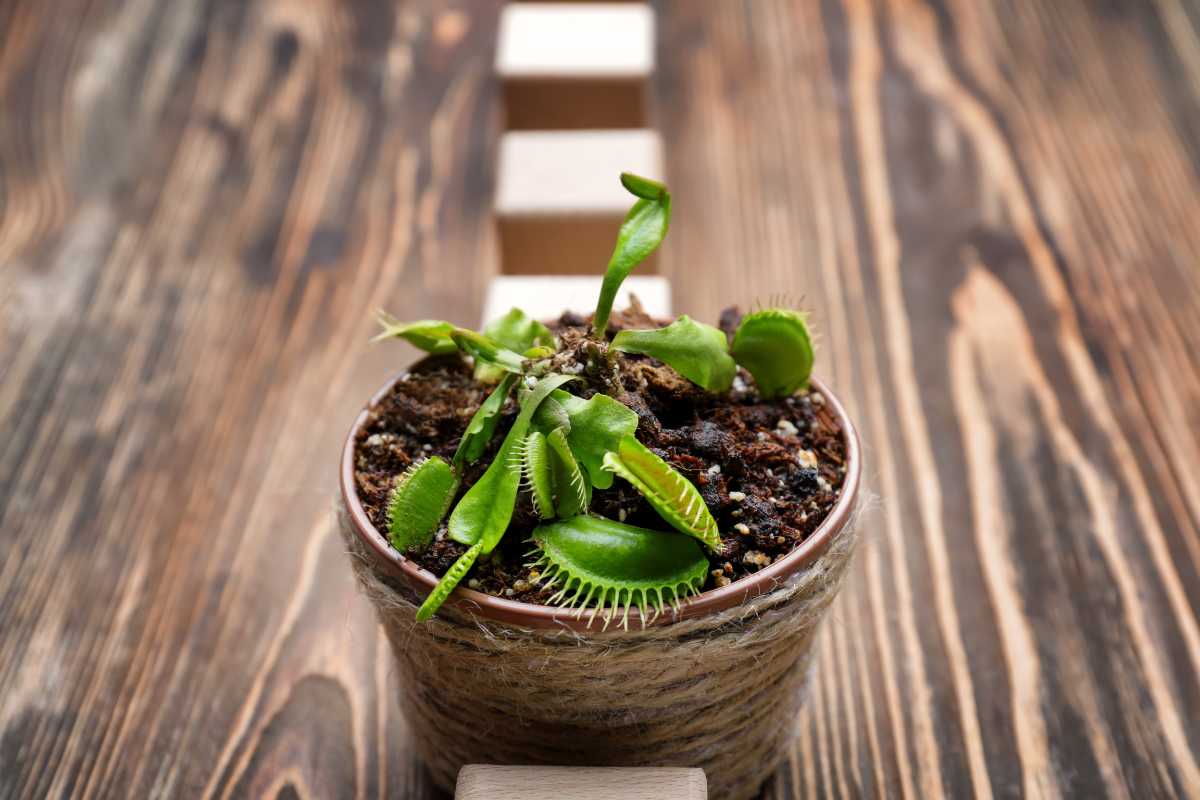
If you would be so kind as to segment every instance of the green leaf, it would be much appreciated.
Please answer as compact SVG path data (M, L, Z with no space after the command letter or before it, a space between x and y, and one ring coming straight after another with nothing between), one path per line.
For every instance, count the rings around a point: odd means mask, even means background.
M397 478L388 504L389 539L394 548L402 552L415 548L420 549L428 545L454 497L459 482L449 464L436 455L411 466Z
M621 441L617 452L605 454L604 468L628 480L670 525L681 532L697 538L715 552L719 552L722 546L717 525L696 487L664 461L632 436L626 436Z
M523 358L520 354L499 345L487 337L477 332L462 328L455 328L451 334L451 338L455 345L466 354L475 358L477 363L482 362L508 372L521 373L524 367Z
M790 395L808 383L814 360L814 352L805 314L787 309L771 308L746 315L735 334L732 346L733 357L752 374L762 397L768 399Z
M616 244L605 273L593 321L593 330L597 336L603 337L617 292L628 274L658 247L668 231L671 209L671 197L664 184L627 173L622 173L621 182L626 189L639 198L628 213L619 231Z
M537 527L532 537L542 552L534 565L542 570L542 580L560 589L548 602L581 609L608 606L605 625L625 609L624 620L627 625L627 611L632 606L638 607L646 621L648 607L661 614L664 602L675 604L680 599L698 592L706 579L709 567L707 558L693 539L671 532L654 531L595 516L581 515Z
M523 310L514 307L508 313L485 326L482 333L500 345L517 352L522 352L536 345L556 347L557 343L555 336L543 323L530 317Z
M490 323L483 329L482 334L500 346L517 353L521 353L526 358L538 358L553 354L558 342L553 334L543 323L530 317L522 310L514 307L506 314ZM492 383L500 379L500 369L486 363L477 363L475 369L475 378L481 382Z
M539 406L533 417L533 424L547 435L559 428L564 428L564 434L570 430L570 419L562 405L552 395L544 400Z
M420 622L427 621L441 606L469 571L482 552L482 543L477 543L469 548L463 555L458 558L427 597L416 613L416 620Z
M468 424L452 460L456 466L468 461L475 461L482 455L495 432L507 396L519 376L512 373L505 373L501 381L479 407Z
M728 353L728 342L725 333L712 326L694 321L686 315L681 315L676 321L664 328L648 330L626 330L618 332L612 342L612 347L621 352L645 354L664 362L689 380L712 392L725 392L730 389L737 366Z
M669 196L666 185L661 182L636 175L632 173L621 173L620 180L624 188L636 197L649 200L656 201Z
M487 538L498 538L507 527L512 515L520 481L519 469L510 464L514 451L515 444L524 437L513 435L514 427L508 434L485 473L473 484L452 512L448 524L449 537L463 544L473 545Z
M599 393L586 400L564 392L555 392L553 398L562 405L570 421L570 429L567 436L570 447L575 456L582 464L592 485L599 489L608 489L612 484L612 475L602 467L605 453L617 450L624 436L633 436L639 420L634 411L611 397Z
M384 329L373 341L389 338L402 338L428 352L439 355L449 354L458 350L474 358L477 365L485 366L484 372L498 380L501 372L523 372L525 358L518 352L494 340L489 336L442 321L431 320L403 323L380 311L379 320ZM541 323L531 323L530 328L539 340L545 336L538 329L548 332ZM541 354L545 345L540 344L534 354ZM519 347L521 352L532 348Z
M528 433L532 416L541 402L556 388L576 378L568 375L550 375L540 380L520 401L521 409L490 466L459 502L450 516L448 531L451 538L465 545L483 544L483 554L489 554L500 541L510 522L519 488L521 473L516 459L518 446Z
M521 470L524 484L530 492L535 510L542 519L548 519L555 516L553 496L554 491L552 466L546 436L537 430L531 430L525 437L521 450Z
M427 352L437 355L445 355L456 352L457 347L451 337L456 328L452 323L436 320L422 320L408 323L402 322L380 310L376 314L383 331L371 340L375 342L390 338L400 338Z
M553 429L546 439L550 449L556 497L555 511L559 517L569 517L585 512L591 500L590 484L586 480L578 463L569 446L564 428ZM546 403L552 402L548 399Z

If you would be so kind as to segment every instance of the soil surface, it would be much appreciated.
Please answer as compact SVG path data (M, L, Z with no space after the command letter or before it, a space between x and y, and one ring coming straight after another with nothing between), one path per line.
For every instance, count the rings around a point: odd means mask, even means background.
M613 365L605 358L605 344L586 339L587 319L567 313L554 326L562 344L553 371L577 372L582 379L564 388L585 398L601 390L631 407L640 416L636 437L697 486L722 532L723 553L708 553L711 569L704 590L725 585L781 559L813 533L836 503L845 473L845 451L835 418L815 391L768 402L759 398L750 375L741 369L729 396L709 395L654 358L622 354ZM405 375L371 411L357 441L355 475L359 496L370 521L382 532L387 531L386 510L389 487L414 460L438 454L449 461L470 418L491 388L474 382L470 365L458 356L426 359ZM530 534L539 522L526 492L521 493L508 533L489 559L480 560L462 583L488 594L541 604L551 592L535 586L529 566ZM617 477L611 489L594 491L591 511L647 528L670 529L653 509L630 485ZM447 537L444 524L426 551L405 554L440 577L466 548ZM511 396L486 456L466 469L460 495L482 474L518 411ZM624 328L646 328L666 324L648 317L636 307L613 315L608 334ZM732 308L722 314L720 325L728 333L737 327L741 315Z

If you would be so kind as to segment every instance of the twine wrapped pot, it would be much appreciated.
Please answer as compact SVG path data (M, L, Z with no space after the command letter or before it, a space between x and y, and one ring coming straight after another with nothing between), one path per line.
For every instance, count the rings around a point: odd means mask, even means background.
M840 426L846 447L846 474L837 504L822 525L795 551L751 576L687 600L678 614L667 612L644 626L634 610L627 629L601 628L560 609L505 600L460 587L432 620L417 624L414 612L439 579L396 552L370 523L358 499L354 481L354 446L367 411L356 420L345 445L341 466L338 523L360 585L374 605L395 654L403 688L402 705L419 752L439 786L452 791L458 770L467 763L651 766L695 766L705 768L712 798L752 798L785 754L792 737L819 624L845 576L857 537L853 517L861 468L857 436L841 405L823 384L813 380L813 388L822 395Z

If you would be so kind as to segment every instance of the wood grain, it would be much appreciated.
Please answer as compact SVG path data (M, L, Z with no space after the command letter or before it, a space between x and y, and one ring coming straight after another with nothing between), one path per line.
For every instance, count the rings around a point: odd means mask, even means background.
M626 800L706 800L708 793L704 770L671 767L634 768L612 767L607 768L511 766L469 764L461 769L455 790L456 800L560 800L565 797L574 800L610 800L617 797Z
M816 678L791 759L767 784L768 797L1200 797L1200 99L1200 9L1177 0L1136 3L936 0L673 2L660 4L657 105L677 211L661 266L676 288L675 306L699 318L785 290L813 310L822 334L821 368L860 422L876 502L856 572L824 632ZM403 347L367 348L371 309L475 321L496 257L489 208L498 112L491 62L499 3L176 0L0 2L0 797L215 796L433 796L408 748L386 649L353 586L329 520L334 454L357 406L412 354Z

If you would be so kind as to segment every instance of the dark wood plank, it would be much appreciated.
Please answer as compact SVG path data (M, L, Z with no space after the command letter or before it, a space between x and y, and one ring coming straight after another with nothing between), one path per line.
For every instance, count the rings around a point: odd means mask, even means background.
M655 116L665 136L677 213L662 269L677 283L676 307L700 317L783 290L812 308L822 334L822 365L861 423L877 503L865 518L868 544L827 628L793 756L767 786L767 796L1200 796L1200 231L1196 133L1200 128L1200 11L1176 0L1137 4L876 0L662 3ZM432 796L408 748L387 652L354 588L329 521L334 453L357 405L410 354L401 347L367 348L371 308L473 321L496 258L488 217L497 100L489 70L498 2L53 2L0 5L0 796Z
M880 506L867 523L877 531L825 637L816 690L804 716L796 761L776 787L781 795L1170 796L1198 791L1198 577L1196 483L1198 412L1196 230L1185 225L1200 201L1188 138L1195 83L1185 66L1195 46L1194 14L1172 5L829 3L699 9L680 2L664 15L666 41L678 46L664 79L663 118L678 211L667 275L705 271L711 279L685 282L677 306L710 315L732 295L748 300L783 287L806 297L824 334L825 362L862 423Z
M457 316L480 304L489 263L486 254L494 90L489 73L495 6L465 11L450 4L142 3L55 9L36 4L7 8L3 108L4 202L1 277L5 314L0 515L6 552L0 572L0 615L5 633L0 668L0 796L262 796L418 796L429 791L406 747L388 659L368 610L357 596L330 522L334 455L361 399L411 356L401 348L368 348L371 308L384 305L403 314Z

